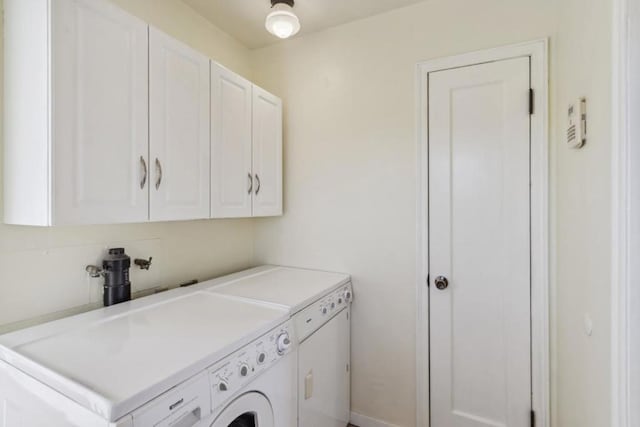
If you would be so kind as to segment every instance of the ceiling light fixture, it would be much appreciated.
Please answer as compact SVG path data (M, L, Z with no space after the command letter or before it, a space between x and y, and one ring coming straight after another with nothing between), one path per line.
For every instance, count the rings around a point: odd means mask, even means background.
M298 18L293 11L294 4L294 0L271 0L272 10L267 17L265 24L267 30L272 34L282 39L285 39L297 34L300 29L300 23Z

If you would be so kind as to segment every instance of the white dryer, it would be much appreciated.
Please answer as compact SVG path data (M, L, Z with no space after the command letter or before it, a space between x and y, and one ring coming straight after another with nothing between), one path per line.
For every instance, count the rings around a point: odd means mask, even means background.
M345 274L276 266L264 266L220 279L207 291L252 301L267 302L285 307L290 312L298 342L298 427L346 427L350 417L350 308L353 298L353 293L350 277Z

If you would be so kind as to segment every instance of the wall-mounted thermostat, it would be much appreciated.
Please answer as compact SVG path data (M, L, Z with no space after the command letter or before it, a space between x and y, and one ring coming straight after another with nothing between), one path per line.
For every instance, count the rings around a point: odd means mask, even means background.
M571 148L581 148L586 142L587 135L586 110L586 98L581 98L576 103L569 106L568 111L567 145Z

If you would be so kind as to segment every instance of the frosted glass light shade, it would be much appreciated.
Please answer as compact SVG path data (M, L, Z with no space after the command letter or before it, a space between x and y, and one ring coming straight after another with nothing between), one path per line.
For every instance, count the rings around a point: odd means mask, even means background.
M265 24L266 29L272 34L282 39L288 38L298 33L300 29L300 23L298 18L293 11L293 10L289 5L282 3L274 5L272 12L267 16Z

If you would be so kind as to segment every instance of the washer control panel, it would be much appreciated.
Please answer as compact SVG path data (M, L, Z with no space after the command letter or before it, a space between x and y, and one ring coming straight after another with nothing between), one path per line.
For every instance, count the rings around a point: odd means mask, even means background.
M261 373L277 362L293 349L293 329L288 321L266 334L213 366L209 370L210 384L212 388L212 406L214 410L225 403L239 390Z
M294 322L296 330L296 334L301 342L344 309L349 307L353 300L353 291L352 284L348 283L335 290L295 315Z

